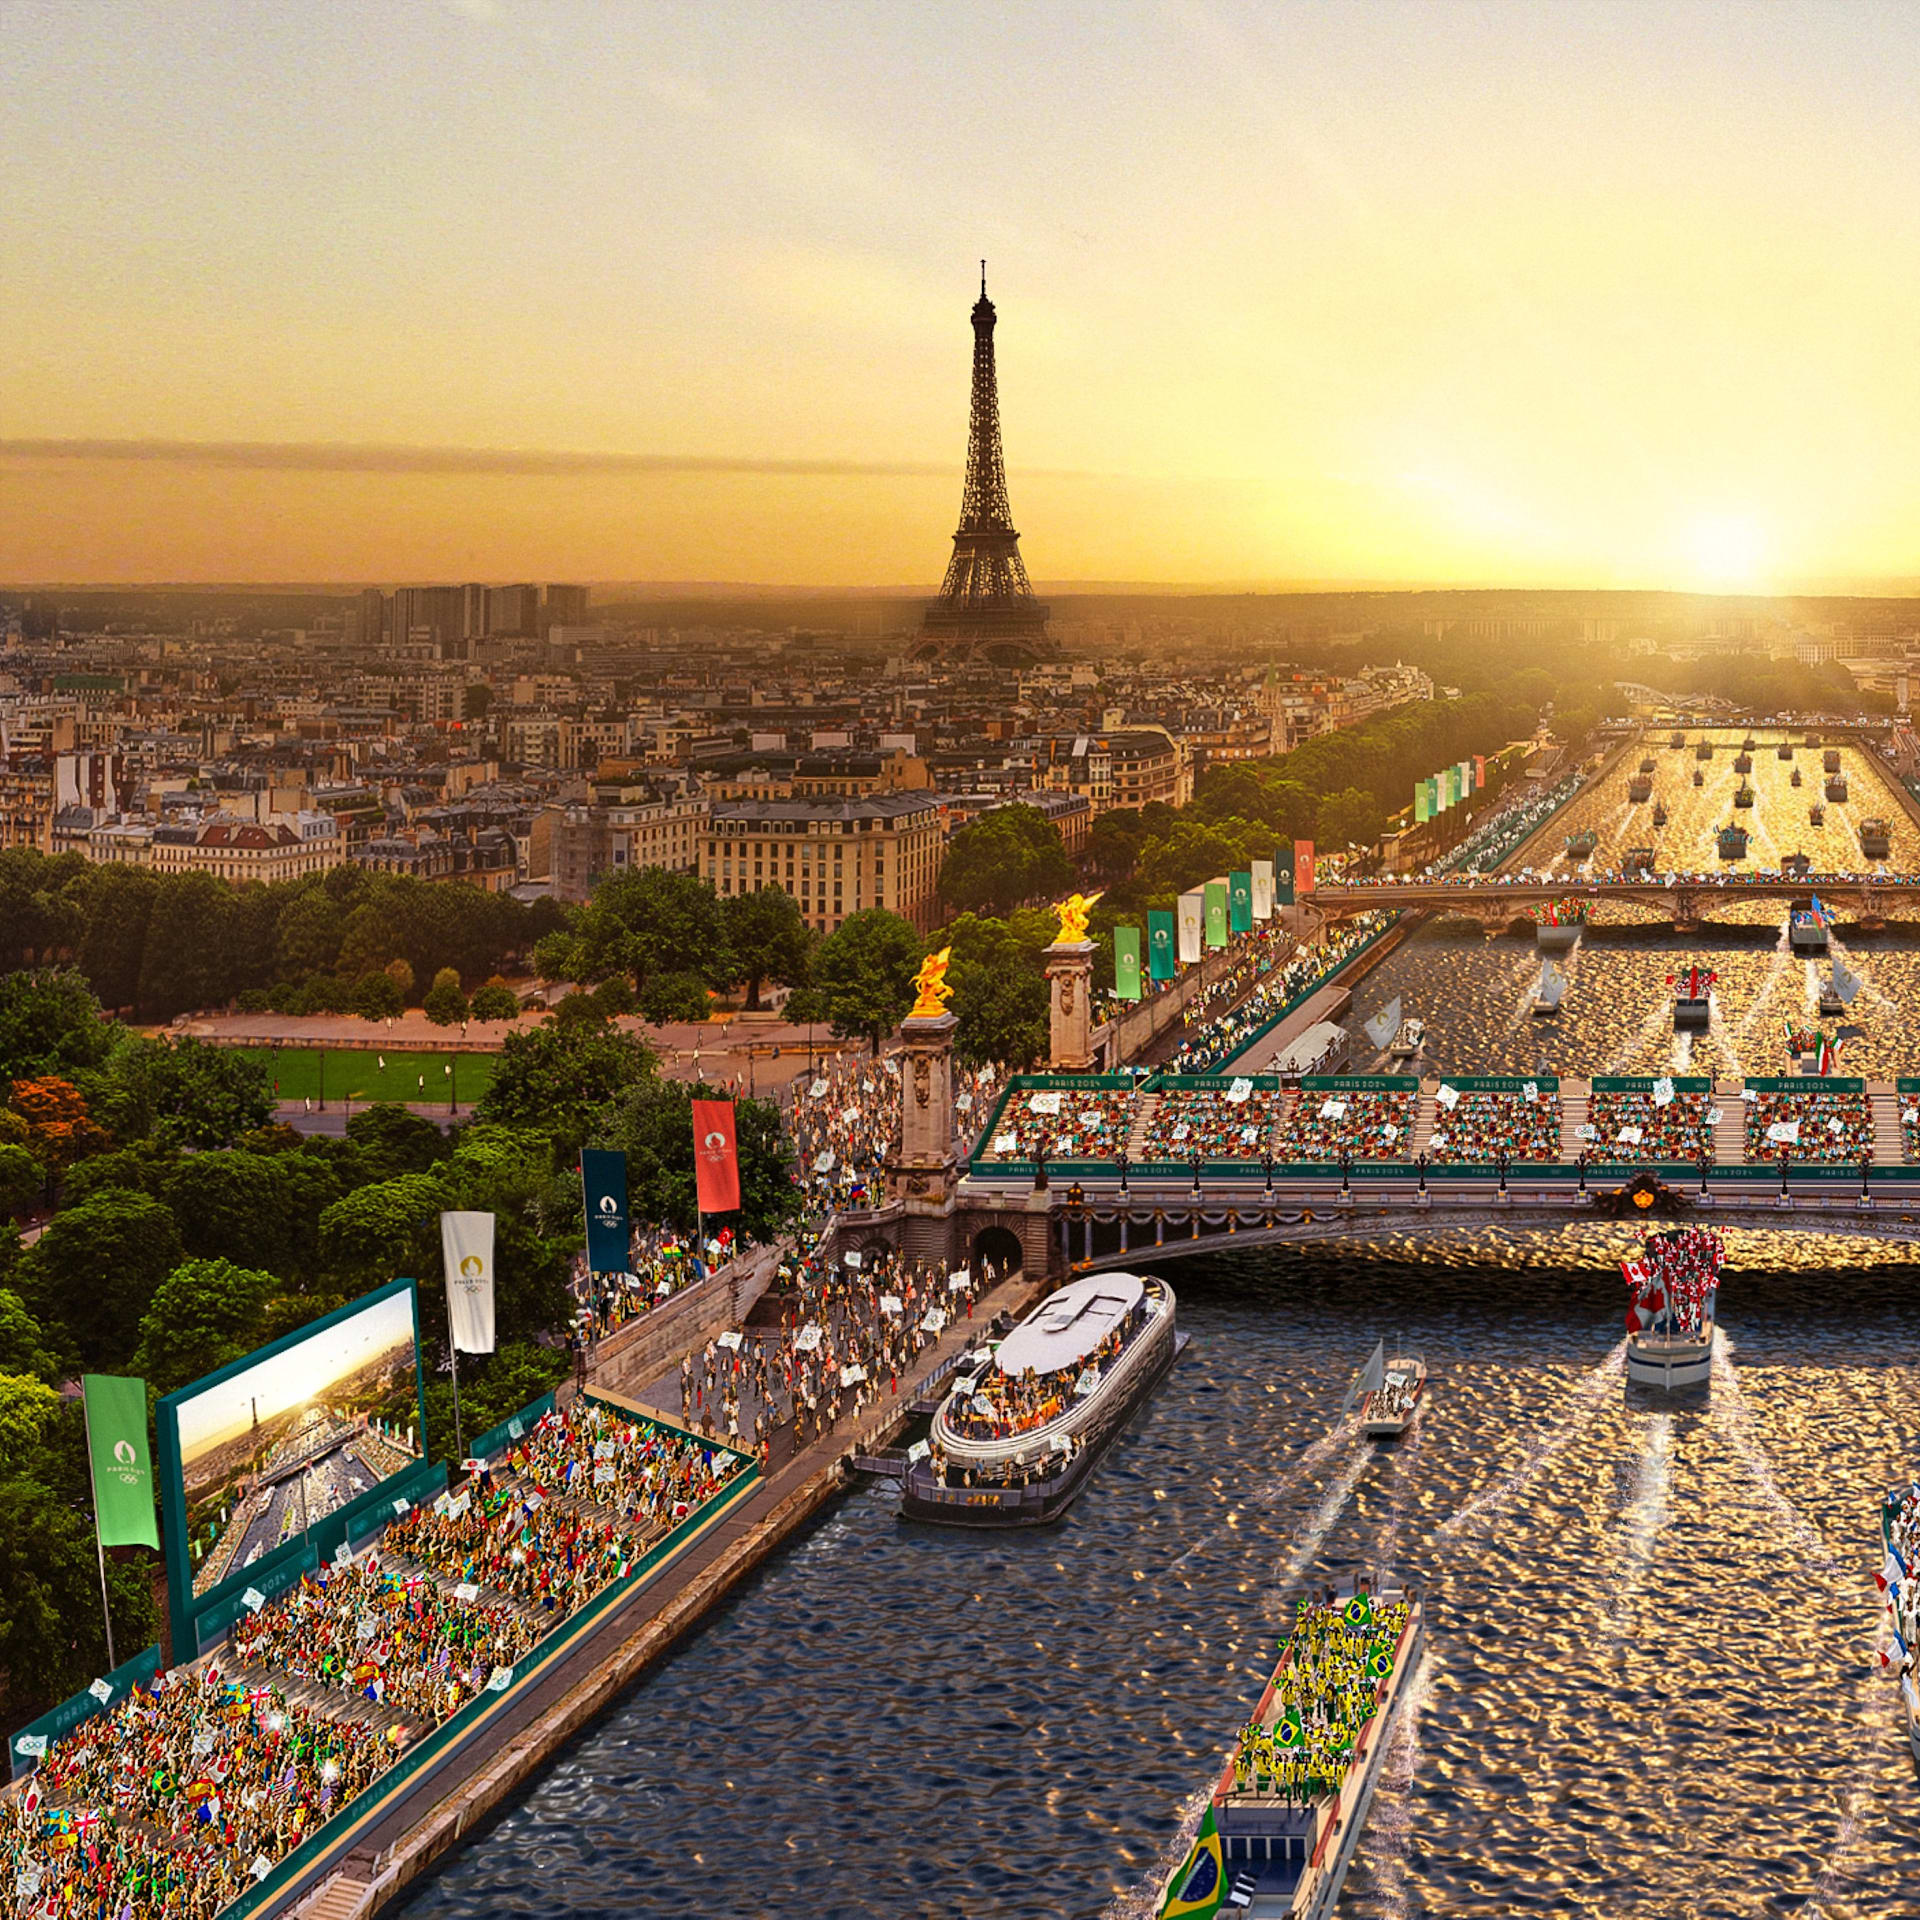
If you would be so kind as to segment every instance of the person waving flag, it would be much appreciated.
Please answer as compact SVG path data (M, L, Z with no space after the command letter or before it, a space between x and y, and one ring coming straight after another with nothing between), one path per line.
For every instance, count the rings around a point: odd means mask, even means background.
M1188 1855L1167 1883L1158 1912L1159 1920L1213 1920L1220 1910L1226 1891L1223 1855L1212 1806L1209 1801Z

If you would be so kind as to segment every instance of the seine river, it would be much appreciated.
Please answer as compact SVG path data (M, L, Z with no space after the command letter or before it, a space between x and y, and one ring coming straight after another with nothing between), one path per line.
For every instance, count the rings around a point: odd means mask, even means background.
M1618 1342L1625 1230L1594 1226L1543 1245L1466 1234L1314 1259L1290 1252L1216 1256L1170 1270L1194 1344L1062 1526L1027 1537L976 1537L901 1524L888 1487L856 1489L412 1900L413 1915L1138 1915L1267 1673L1288 1597L1304 1580L1378 1566L1426 1585L1433 1647L1397 1738L1340 1910L1349 1915L1909 1915L1920 1909L1920 1815L1892 1684L1877 1666L1876 1495L1911 1471L1920 1437L1920 1288L1860 1242L1737 1235L1721 1300L1727 1345L1706 1403L1664 1406L1624 1386ZM1325 1440L1347 1378L1376 1334L1400 1330L1426 1351L1435 1399L1413 1442L1394 1450Z
M1194 1344L1062 1525L1027 1537L973 1536L901 1524L890 1486L857 1487L411 1900L413 1916L1033 1916L1143 1917L1267 1672L1299 1586L1362 1569L1392 1570L1429 1591L1432 1647L1397 1733L1340 1911L1353 1916L1910 1916L1920 1912L1920 1804L1890 1678L1878 1666L1877 1497L1920 1463L1920 1273L1847 1238L1736 1233L1721 1297L1723 1344L1708 1398L1666 1404L1624 1386L1618 1257L1634 1244L1626 1229L1591 1224L1552 1240L1459 1232L1360 1250L1215 1254L1169 1270ZM1610 909L1572 956L1562 1018L1532 1020L1533 943L1445 921L1426 926L1359 986L1355 1014L1367 1018L1394 995L1429 1024L1428 1071L1783 1073L1782 1023L1818 995L1816 972L1786 953L1778 907L1748 902L1693 940ZM1920 941L1898 933L1852 939L1841 950L1864 982L1840 1071L1889 1076L1920 1064L1904 1009L1920 1005ZM1817 839L1801 827L1820 757L1799 749L1794 764L1756 755L1761 848L1855 864L1844 834L1869 805L1895 819L1901 854L1920 851L1865 756L1846 750L1852 799ZM1397 1450L1328 1437L1346 1382L1377 1336L1397 1331L1422 1348L1436 1376L1428 1415ZM1732 748L1723 745L1695 790L1692 755L1652 748L1671 816L1660 864L1712 868L1709 827L1730 816ZM1624 799L1624 776L1581 797L1556 831L1594 824L1604 856L1655 836ZM1709 1035L1675 1039L1666 975L1696 958L1719 973Z

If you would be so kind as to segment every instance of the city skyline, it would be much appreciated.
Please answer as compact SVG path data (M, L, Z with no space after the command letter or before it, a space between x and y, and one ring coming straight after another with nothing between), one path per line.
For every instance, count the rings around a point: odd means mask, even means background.
M1892 592L1919 582L1920 377L1904 348L1920 286L1906 239L1917 136L1901 98L1920 23L1890 10L1658 10L1128 8L1104 15L922 20L857 9L802 23L768 9L746 30L667 7L623 12L466 0L402 12L127 8L109 41L53 11L9 17L22 129L0 164L0 263L18 294L0 362L0 578L22 583L556 578L932 591L951 541L966 445L967 313L982 252L994 284L1008 469L1028 569L1038 586L1461 586ZM375 57L391 112L348 115Z

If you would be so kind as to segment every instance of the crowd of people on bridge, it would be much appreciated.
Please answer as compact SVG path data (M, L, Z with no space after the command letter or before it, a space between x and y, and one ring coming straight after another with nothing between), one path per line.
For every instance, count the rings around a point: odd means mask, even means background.
M1789 1091L1747 1090L1745 1126L1746 1153L1749 1161L1779 1163L1843 1162L1856 1165L1873 1154L1874 1132L1871 1104L1865 1092L1815 1086Z
M1273 1151L1278 1162L1336 1163L1347 1153L1356 1161L1410 1159L1419 1102L1417 1083L1402 1089L1304 1089L1290 1097L1275 1133Z
M999 1116L983 1157L990 1160L1116 1160L1126 1149L1140 1103L1133 1084L1120 1087L1060 1085L1014 1089Z
M1138 1158L1146 1162L1259 1160L1268 1150L1279 1094L1248 1079L1208 1087L1168 1087L1145 1098L1146 1115L1138 1134Z
M1712 1155L1716 1112L1709 1092L1669 1090L1664 1101L1657 1090L1605 1090L1595 1090L1589 1102L1587 1131L1581 1145L1597 1159L1623 1164L1691 1163Z
M1531 1099L1524 1090L1451 1090L1443 1082L1426 1151L1433 1160L1449 1163L1485 1165L1559 1162L1561 1155L1559 1102L1552 1092L1539 1089ZM1457 1097L1449 1104L1444 1095L1450 1090Z

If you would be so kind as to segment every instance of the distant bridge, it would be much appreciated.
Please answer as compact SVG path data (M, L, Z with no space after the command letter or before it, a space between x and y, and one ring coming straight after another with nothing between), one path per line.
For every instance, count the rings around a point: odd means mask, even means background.
M1697 925L1719 903L1742 899L1804 900L1814 892L1840 916L1869 929L1896 918L1920 919L1920 878L1879 874L1811 874L1806 877L1690 874L1669 879L1649 875L1602 879L1573 875L1535 879L1492 875L1472 880L1404 879L1362 886L1321 885L1300 896L1299 905L1333 921L1374 910L1405 909L1463 913L1486 921L1520 918L1529 906L1569 900L1622 901L1648 908L1682 926Z

